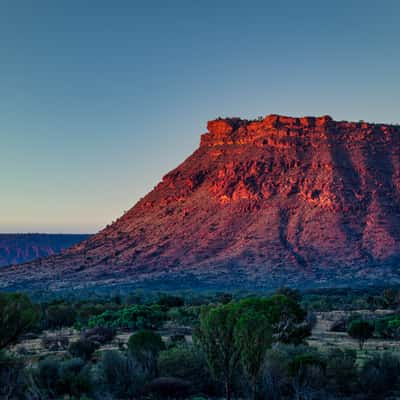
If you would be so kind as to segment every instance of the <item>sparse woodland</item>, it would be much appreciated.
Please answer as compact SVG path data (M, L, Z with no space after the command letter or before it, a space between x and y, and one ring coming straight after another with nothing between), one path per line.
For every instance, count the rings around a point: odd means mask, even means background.
M301 293L293 289L283 288L269 294L192 293L172 294L138 292L101 296L89 295L85 298L57 297L4 293L0 294L0 399L42 400L53 399L197 399L303 399L396 399L400 391L398 344L400 337L400 291L396 288L356 291L324 290Z

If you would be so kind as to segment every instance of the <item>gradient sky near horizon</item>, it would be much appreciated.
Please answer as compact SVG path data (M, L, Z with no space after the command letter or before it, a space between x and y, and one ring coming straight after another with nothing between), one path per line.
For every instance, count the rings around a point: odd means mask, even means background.
M206 121L219 116L238 116L249 118L275 113L297 116L329 114L336 119L400 123L400 2L387 0L287 1L204 1L0 0L0 232L94 232L116 218L156 185L163 175L183 161L198 146L200 133L205 132Z

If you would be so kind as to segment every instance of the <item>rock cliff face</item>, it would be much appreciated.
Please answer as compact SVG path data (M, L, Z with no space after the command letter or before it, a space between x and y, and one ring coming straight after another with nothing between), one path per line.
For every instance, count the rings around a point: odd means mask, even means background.
M336 121L329 116L296 118L274 115L253 121L231 118L210 121L207 126L208 132L202 135L200 147L176 169L168 173L154 189L118 220L96 235L63 254L27 266L11 268L0 275L6 286L21 283L25 271L30 269L33 279L49 281L55 287L83 282L106 284L138 283L147 281L168 282L185 286L186 281L227 286L268 287L284 284L304 286L377 283L400 280L398 273L400 254L400 126Z
M34 233L30 234L0 234L0 268L7 265L18 264L31 261L38 258L54 255L69 247L88 238L91 235L83 234L39 234Z

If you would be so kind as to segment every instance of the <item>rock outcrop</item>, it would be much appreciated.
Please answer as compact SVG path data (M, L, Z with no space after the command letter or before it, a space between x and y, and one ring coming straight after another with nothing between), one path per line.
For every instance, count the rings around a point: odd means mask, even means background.
M74 247L61 256L52 257L30 265L16 267L1 272L0 279L5 287L21 283L27 270L31 271L31 281L45 280L55 287L72 285L82 282L113 284L153 282L172 282L178 286L184 286L189 282L197 284L256 287L270 287L282 284L317 286L377 283L400 280L398 273L400 254L400 126L338 121L328 116L295 118L277 115L270 115L262 119L250 121L232 118L209 121L208 132L202 135L200 147L178 167L164 176L162 182L117 221L86 241Z

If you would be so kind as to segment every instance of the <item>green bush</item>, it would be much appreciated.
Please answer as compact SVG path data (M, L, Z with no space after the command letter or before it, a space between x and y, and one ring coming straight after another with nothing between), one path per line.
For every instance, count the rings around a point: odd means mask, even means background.
M39 389L44 397L54 398L65 395L74 396L78 396L91 393L92 388L92 383L89 368L85 365L84 361L78 358L62 361L60 361L50 358L40 361L34 375L35 381Z
M182 344L175 347L160 352L158 360L158 368L160 376L176 377L190 382L195 392L209 392L213 385L213 381L207 367L207 365L203 355L192 346L187 344Z
M187 399L189 395L193 392L193 389L190 382L188 382L179 378L171 377L161 377L155 379L145 386L144 391L146 395L152 398L157 399L169 399L182 400Z
M260 398L271 400L278 400L289 397L291 380L288 374L288 365L290 360L289 356L283 348L287 345L280 345L267 351L261 375L259 390Z
M358 377L356 364L357 354L355 350L347 349L341 349L337 348L330 351L327 356L327 373L334 386L335 391L343 395L349 395L356 391L356 385Z
M67 349L69 345L69 338L65 334L59 333L55 333L57 334L46 334L42 336L41 341L42 346L46 349L50 351L62 351Z
M115 336L116 333L114 329L106 327L100 327L102 326L98 327L94 327L86 330L81 335L83 339L90 341L97 344L98 346L103 345L112 341Z
M398 358L390 354L384 353L382 354L376 354L364 364L360 373L360 381L361 389L370 399L384 399L389 392L394 389L399 382L399 375L400 363Z
M0 351L0 399L28 399L25 395L29 390L29 380L25 370L24 362L19 358L13 357Z
M368 339L372 337L374 330L374 325L367 321L363 320L355 320L350 323L350 324L348 328L348 332L349 336L350 336L358 341L360 349L361 351L363 348L364 344Z
M131 335L128 341L128 349L131 355L135 357L143 366L148 373L152 376L157 376L157 362L158 356L161 351L165 349L165 345L160 335L155 332L148 330L142 330Z
M85 339L79 339L78 341L71 343L68 349L68 351L72 356L77 357L78 357L87 361L90 360L93 354L99 346L95 343L89 340Z
M100 378L101 392L104 397L104 392L109 393L119 399L132 398L138 398L141 394L144 386L147 380L147 376L141 365L133 358L117 351L106 351L102 353L102 357L98 367Z
M114 311L108 310L97 316L91 317L88 322L88 327L96 327L98 326L111 328L115 329L120 328L124 328L136 330L143 329L154 329L160 326L165 319L165 315L160 306L156 305L149 306L145 305L134 305L123 309Z
M38 307L32 303L27 295L15 293L0 293L0 351L8 346L17 342L21 335L27 332L31 329L38 320L40 315Z
M45 313L45 320L44 324L46 329L58 329L64 327L70 327L74 325L76 320L77 314L72 304L60 303L62 304L57 304L49 305Z
M323 399L328 397L323 393L326 384L325 375L325 361L322 355L314 348L307 345L278 344L271 349L267 351L260 382L259 391L260 398L267 399L304 399L308 398L317 399Z
M165 296L161 296L157 303L160 306L164 309L167 310L171 308L177 307L178 308L183 306L184 302L183 298L177 296L167 295L163 295Z

